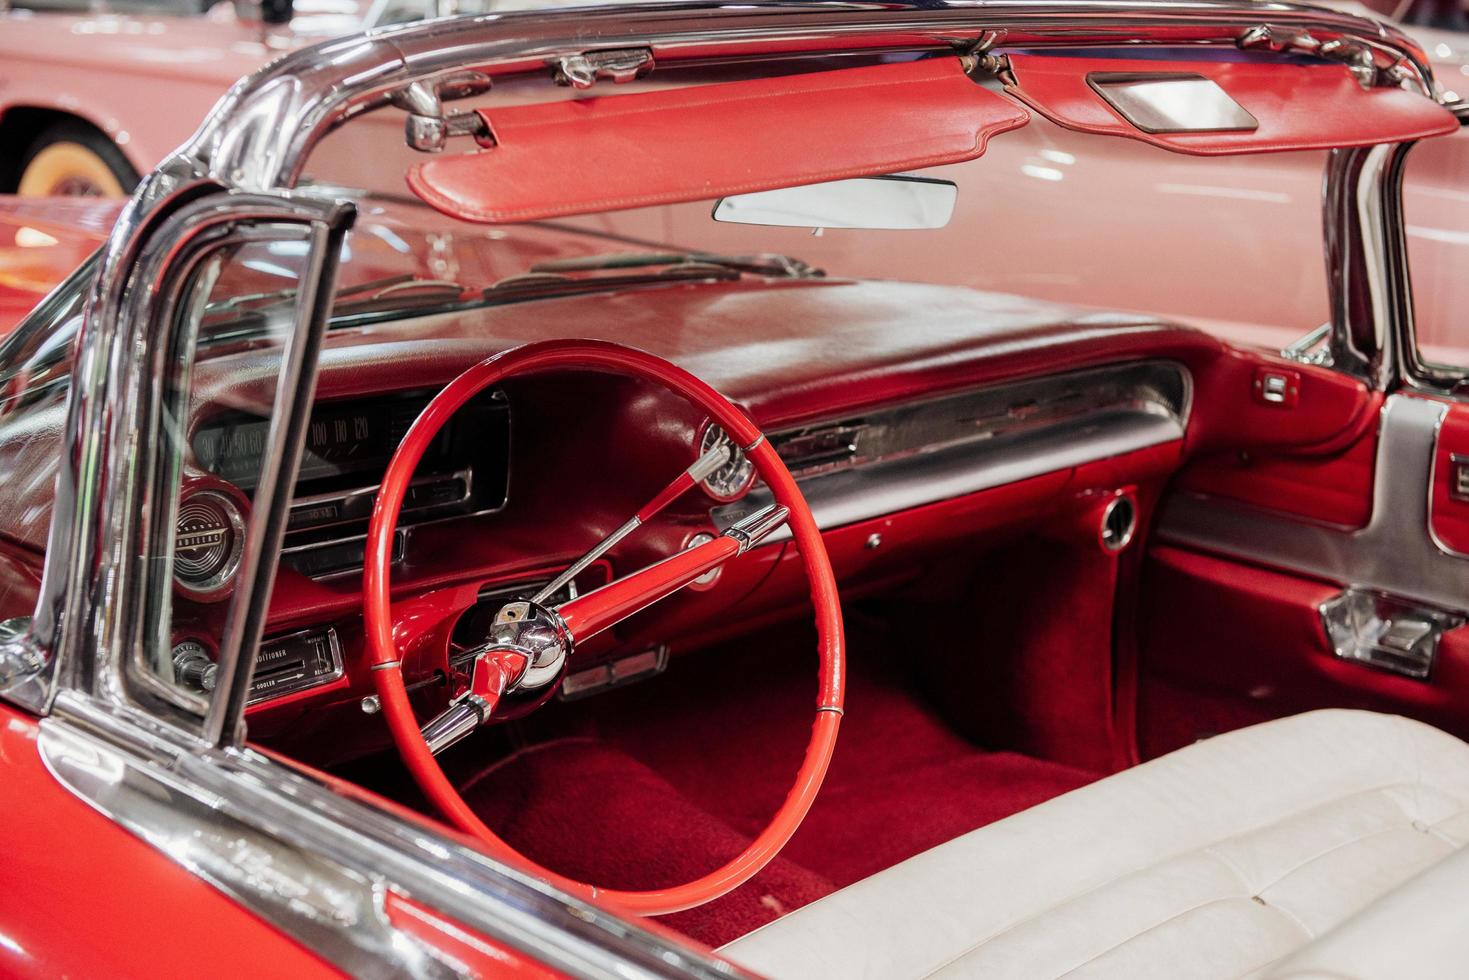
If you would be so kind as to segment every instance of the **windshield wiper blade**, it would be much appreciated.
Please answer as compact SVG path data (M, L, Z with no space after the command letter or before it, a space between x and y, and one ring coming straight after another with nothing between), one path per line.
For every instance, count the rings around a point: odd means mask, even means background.
M671 274L685 267L706 266L727 269L738 273L772 277L800 279L823 277L824 271L794 257L776 253L759 253L744 255L728 255L706 252L659 251L611 253L545 261L531 266L531 273L561 273L665 266Z
M390 302L393 309L449 305L473 295L473 291L459 283L443 279L422 278L411 274L397 274L342 287L334 293L331 321L342 315L370 311ZM297 288L293 287L229 297L205 306L201 343L214 344L250 338L258 335L266 318L283 308L297 303Z
M725 267L691 263L683 263L669 268L651 273L575 277L554 272L539 270L507 277L485 288L481 295L486 300L505 302L645 286L657 286L680 282L734 281L740 279L741 273Z
M447 291L457 295L465 293L469 288L458 283L443 279L424 278L405 273L376 279L339 288L333 295L334 305L350 298L361 303L364 296L368 301L381 299L389 295L409 293L417 295L428 294L429 298L442 299ZM293 285L276 290L231 296L208 304L204 309L205 316L236 311L261 312L295 301L299 289Z

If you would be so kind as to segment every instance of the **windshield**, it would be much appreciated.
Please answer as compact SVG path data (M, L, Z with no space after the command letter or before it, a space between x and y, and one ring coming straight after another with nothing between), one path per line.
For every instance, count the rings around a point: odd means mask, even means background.
M1135 141L1074 134L1035 115L1027 126L992 140L984 156L966 163L919 171L917 176L953 184L952 215L943 226L881 230L859 227L783 227L715 221L716 200L587 215L518 225L476 225L433 210L404 192L403 173L424 157L403 145L402 112L388 108L353 121L330 135L309 161L305 192L356 200L360 216L344 247L330 325L336 334L385 322L513 304L534 318L549 304L577 295L641 294L656 290L780 283L796 287L866 280L911 282L1003 294L1047 303L1163 318L1216 333L1234 342L1280 349L1330 318L1321 255L1321 182L1325 158L1319 151L1206 159L1167 152ZM227 269L206 310L200 341L209 345L247 340L256 335L272 311L294 300L294 243L277 243L277 253L261 254ZM577 324L586 336L600 336L596 321Z
M978 160L916 172L955 185L952 218L942 229L787 228L714 222L714 200L570 217L525 225L475 225L422 206L404 188L404 172L427 158L403 144L403 111L389 108L355 119L323 140L307 164L307 177L326 192L366 187L362 210L342 264L336 327L352 316L418 316L451 306L533 300L536 312L572 292L662 289L673 281L734 279L814 285L817 277L791 270L821 270L823 286L853 279L907 282L1009 294L1049 303L1162 317L1246 343L1281 349L1330 318L1322 254L1321 190L1325 151L1226 157L1190 157L1134 141L1072 133L1034 113L1027 126L995 137ZM567 96L540 78L500 83L484 104L521 104ZM593 90L599 99L649 91L644 81ZM624 263L624 257L655 253L678 260L664 265ZM742 268L723 261L763 256L790 259ZM461 137L447 151L473 151L473 142ZM273 286L263 280L240 289L265 293Z
M572 217L532 224L487 226L460 221L423 206L403 192L403 173L425 158L403 145L402 114L392 109L351 122L322 143L307 172L322 185L370 188L343 261L335 325L442 311L448 307L535 299L534 308L572 293L654 289L694 279L797 282L861 280L897 280L1009 294L1042 301L1161 317L1215 332L1238 342L1281 348L1329 319L1321 252L1322 151L1207 158L1171 153L1138 142L1071 133L1035 115L1026 127L991 140L986 154L971 162L919 171L919 176L952 182L957 189L951 220L942 228L890 230L761 226L716 222L714 200ZM240 290L269 293L269 276ZM502 98L522 98L510 85ZM661 254L665 265L643 261Z

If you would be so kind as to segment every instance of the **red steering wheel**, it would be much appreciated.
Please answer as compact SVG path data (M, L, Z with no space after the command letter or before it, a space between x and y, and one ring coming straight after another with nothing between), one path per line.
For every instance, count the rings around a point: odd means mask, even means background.
M548 341L517 347L476 364L451 382L426 407L405 436L388 467L374 507L366 544L365 621L377 690L396 746L420 787L454 825L479 840L491 854L532 869L547 880L584 897L601 898L635 914L660 915L697 906L733 890L761 870L788 841L806 815L828 768L842 716L844 677L844 635L838 595L824 542L798 486L759 429L731 402L690 373L654 355L610 343L591 341ZM437 764L434 752L491 718L500 697L515 690L547 690L559 681L576 642L585 640L686 585L756 543L784 520L788 523L804 564L815 610L820 666L818 703L811 738L792 789L766 829L739 855L709 874L687 884L651 891L611 891L561 877L518 854L475 815ZM511 603L499 612L450 708L421 728L405 690L400 645L409 628L395 638L395 629L416 614L399 606L396 624L390 585L392 542L412 473L444 424L473 396L511 376L555 369L587 369L629 374L663 386L703 410L749 458L777 503L739 522L718 537L552 608L535 601ZM594 558L729 459L730 449L717 446L667 486L647 505L592 552ZM455 601L467 608L478 591L470 586Z

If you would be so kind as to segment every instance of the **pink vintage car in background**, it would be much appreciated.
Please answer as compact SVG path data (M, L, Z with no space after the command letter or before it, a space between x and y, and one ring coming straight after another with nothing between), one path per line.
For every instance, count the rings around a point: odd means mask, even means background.
M515 6L492 0L227 0L212 4L207 0L0 0L0 192L32 196L54 195L123 196L170 151L187 139L230 84L284 53L329 38L368 28Z

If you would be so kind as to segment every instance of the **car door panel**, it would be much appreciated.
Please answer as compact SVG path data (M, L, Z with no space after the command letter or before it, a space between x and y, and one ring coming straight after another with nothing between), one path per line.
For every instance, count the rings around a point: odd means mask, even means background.
M1373 427L1383 399L1360 381L1330 369L1298 363L1261 352L1230 349L1196 375L1195 414L1189 437L1190 448L1196 452L1230 451L1271 452L1315 457L1342 452ZM1281 386L1278 399L1273 396L1273 385Z
M1356 707L1414 716L1460 735L1469 734L1469 627L1459 625L1442 633L1428 678L1417 679L1337 656L1323 624L1321 606L1349 588L1395 597L1418 609L1459 614L1469 603L1469 561L1446 548L1442 537L1469 542L1469 503L1449 495L1456 448L1469 452L1469 410L1440 400L1397 394L1386 400L1379 421L1342 453L1318 457L1274 457L1267 463L1197 461L1170 489L1145 566L1139 620L1141 752L1152 756L1218 731L1319 707Z
M1179 475L1175 489L1223 498L1243 504L1324 523L1351 528L1365 527L1371 515L1377 437L1376 426L1371 426L1343 451L1332 454L1312 456L1275 452L1253 452L1245 449L1214 453L1195 459Z

